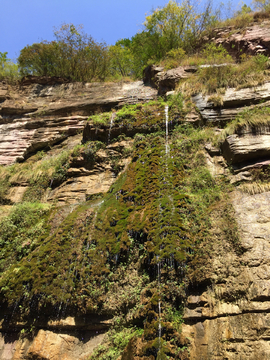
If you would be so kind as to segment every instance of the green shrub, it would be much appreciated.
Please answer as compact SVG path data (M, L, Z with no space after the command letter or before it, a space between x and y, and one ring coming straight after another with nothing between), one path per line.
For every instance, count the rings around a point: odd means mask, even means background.
M270 67L270 62L269 57L262 54L257 54L253 59L254 62L258 71L263 70L264 70Z
M106 78L108 72L109 60L106 44L95 42L92 37L84 33L81 27L76 27L72 24L63 24L61 28L54 33L56 41L36 43L30 46L29 45L22 49L19 56L18 61L21 75L56 76L70 79L72 81L90 81L94 79L103 80Z
M0 268L0 272L2 272L7 264L11 265L11 261L18 260L29 252L34 244L36 239L45 231L44 216L49 211L50 207L49 205L36 202L34 203L25 202L17 204L13 207L9 215L0 220L0 259L2 267Z
M18 69L18 65L7 58L7 52L0 52L0 81L5 81L11 84L14 83L20 78Z
M206 63L209 64L218 64L229 63L233 62L233 61L232 57L228 54L227 50L221 45L217 45L213 43L208 43L205 47L202 52L202 57L206 59Z

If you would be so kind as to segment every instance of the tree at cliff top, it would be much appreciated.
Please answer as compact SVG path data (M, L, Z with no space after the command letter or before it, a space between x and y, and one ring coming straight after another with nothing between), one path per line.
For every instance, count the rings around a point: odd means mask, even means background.
M11 83L17 80L19 75L18 68L17 64L13 63L10 59L7 58L7 52L0 52L0 81L2 81L4 80L10 83Z
M269 10L270 8L270 1L268 0L253 0L252 2L254 5L256 9L263 10Z
M211 1L207 2L202 10L198 12L198 3L193 3L189 0L185 0L180 3L174 0L170 0L163 8L158 8L152 12L152 14L146 17L143 30L136 34L126 46L132 52L134 59L134 71L137 76L141 76L142 70L147 64L157 62L164 58L172 49L182 49L188 53L193 53L199 43L202 32L211 24L216 21L217 17L213 11Z
M21 75L56 76L68 78L73 81L90 81L93 79L104 80L107 74L108 68L108 52L106 44L95 42L92 37L86 34L82 30L82 26L76 27L72 24L63 24L60 29L53 32L57 40L51 42L43 41L26 47L21 50L18 60Z
M109 47L110 67L110 74L115 77L118 75L125 77L132 73L134 65L134 58L132 53L129 47L132 40L126 39L122 40L120 40L115 43L116 44Z

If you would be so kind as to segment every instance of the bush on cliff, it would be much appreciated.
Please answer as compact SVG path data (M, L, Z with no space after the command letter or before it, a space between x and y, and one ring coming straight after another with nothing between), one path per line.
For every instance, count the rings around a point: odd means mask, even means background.
M54 32L56 40L51 42L43 41L30 46L28 45L21 50L18 60L21 75L56 76L68 78L72 81L90 81L94 79L100 80L104 80L108 72L109 58L106 44L95 42L91 36L84 33L81 26L76 27L72 24L63 24L60 29Z
M14 83L19 77L18 66L9 59L7 57L7 52L0 52L0 81L6 81L9 83Z
M156 63L163 59L167 54L171 55L171 51L175 49L180 49L188 54L193 53L200 43L201 35L206 28L215 22L217 18L217 14L213 12L211 1L207 1L203 9L199 12L196 2L193 3L189 0L185 0L180 3L174 0L170 0L163 8L158 8L145 18L143 31L139 32L128 41L128 39L123 40L124 47L130 50L133 57L133 71L136 76L141 76L142 71L145 66L150 63Z

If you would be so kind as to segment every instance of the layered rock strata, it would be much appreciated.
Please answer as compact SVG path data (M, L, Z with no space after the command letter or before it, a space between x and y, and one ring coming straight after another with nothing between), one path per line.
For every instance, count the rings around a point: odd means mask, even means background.
M98 111L104 111L116 107L120 107L126 104L132 104L146 101L156 98L157 91L149 87L144 86L143 82L137 81L138 82L123 83L63 84L45 85L37 84L25 85L18 88L8 88L2 84L0 102L0 164L4 165L8 165L18 161L22 161L32 153L50 146L62 141L68 137L74 135L83 130L85 124L88 117Z
M213 96L209 95L205 95L199 94L192 97L192 100L198 109L202 118L206 122L221 123L225 124L225 123L234 119L241 111L246 110L252 109L256 106L269 106L270 102L270 83L265 83L265 84L251 88L236 89L236 88L227 89L223 95L217 95L220 103L218 106L213 100Z
M239 29L232 27L218 28L213 31L213 37L206 40L214 41L218 44L222 44L231 55L237 58L244 54L253 55L259 54L270 55L270 38L269 33L270 23L269 19L259 23L254 23L247 27L243 29ZM260 14L255 15L254 20L256 21Z
M211 259L205 271L205 277L202 281L207 281L208 287L193 289L187 301L187 305L184 316L185 322L183 332L191 340L191 359L201 360L210 359L256 359L264 360L269 359L270 353L269 339L270 329L269 325L270 293L270 270L269 265L270 241L270 192L252 195L235 192L232 197L232 202L235 212L235 217L238 224L242 254L237 254L233 251L228 243L220 240L218 230L216 234L217 241L212 252Z
M68 317L42 324L38 322L37 327L33 327L33 332L32 337L25 328L26 324L16 324L14 328L14 332L10 334L10 327L8 328L9 332L6 332L5 326L1 325L0 340L0 358L3 360L36 359L63 359L70 360L79 359L84 360L88 359L95 349L103 340L109 325L108 321L100 321L99 323L97 319L92 320L68 316Z

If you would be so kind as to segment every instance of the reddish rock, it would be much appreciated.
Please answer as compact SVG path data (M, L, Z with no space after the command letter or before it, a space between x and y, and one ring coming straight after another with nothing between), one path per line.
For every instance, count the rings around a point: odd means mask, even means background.
M164 95L169 91L174 90L181 79L185 79L191 76L195 72L197 71L197 67L193 66L180 66L176 68L165 71L163 67L158 67L153 65L147 67L144 71L144 83L149 84L154 87L158 89L158 95Z
M221 28L214 30L214 37L210 40L214 40L217 44L221 44L233 57L239 58L242 54L253 55L259 54L261 53L265 55L270 56L270 20L266 20L259 24L255 23L251 25L244 29L239 29L231 27Z

